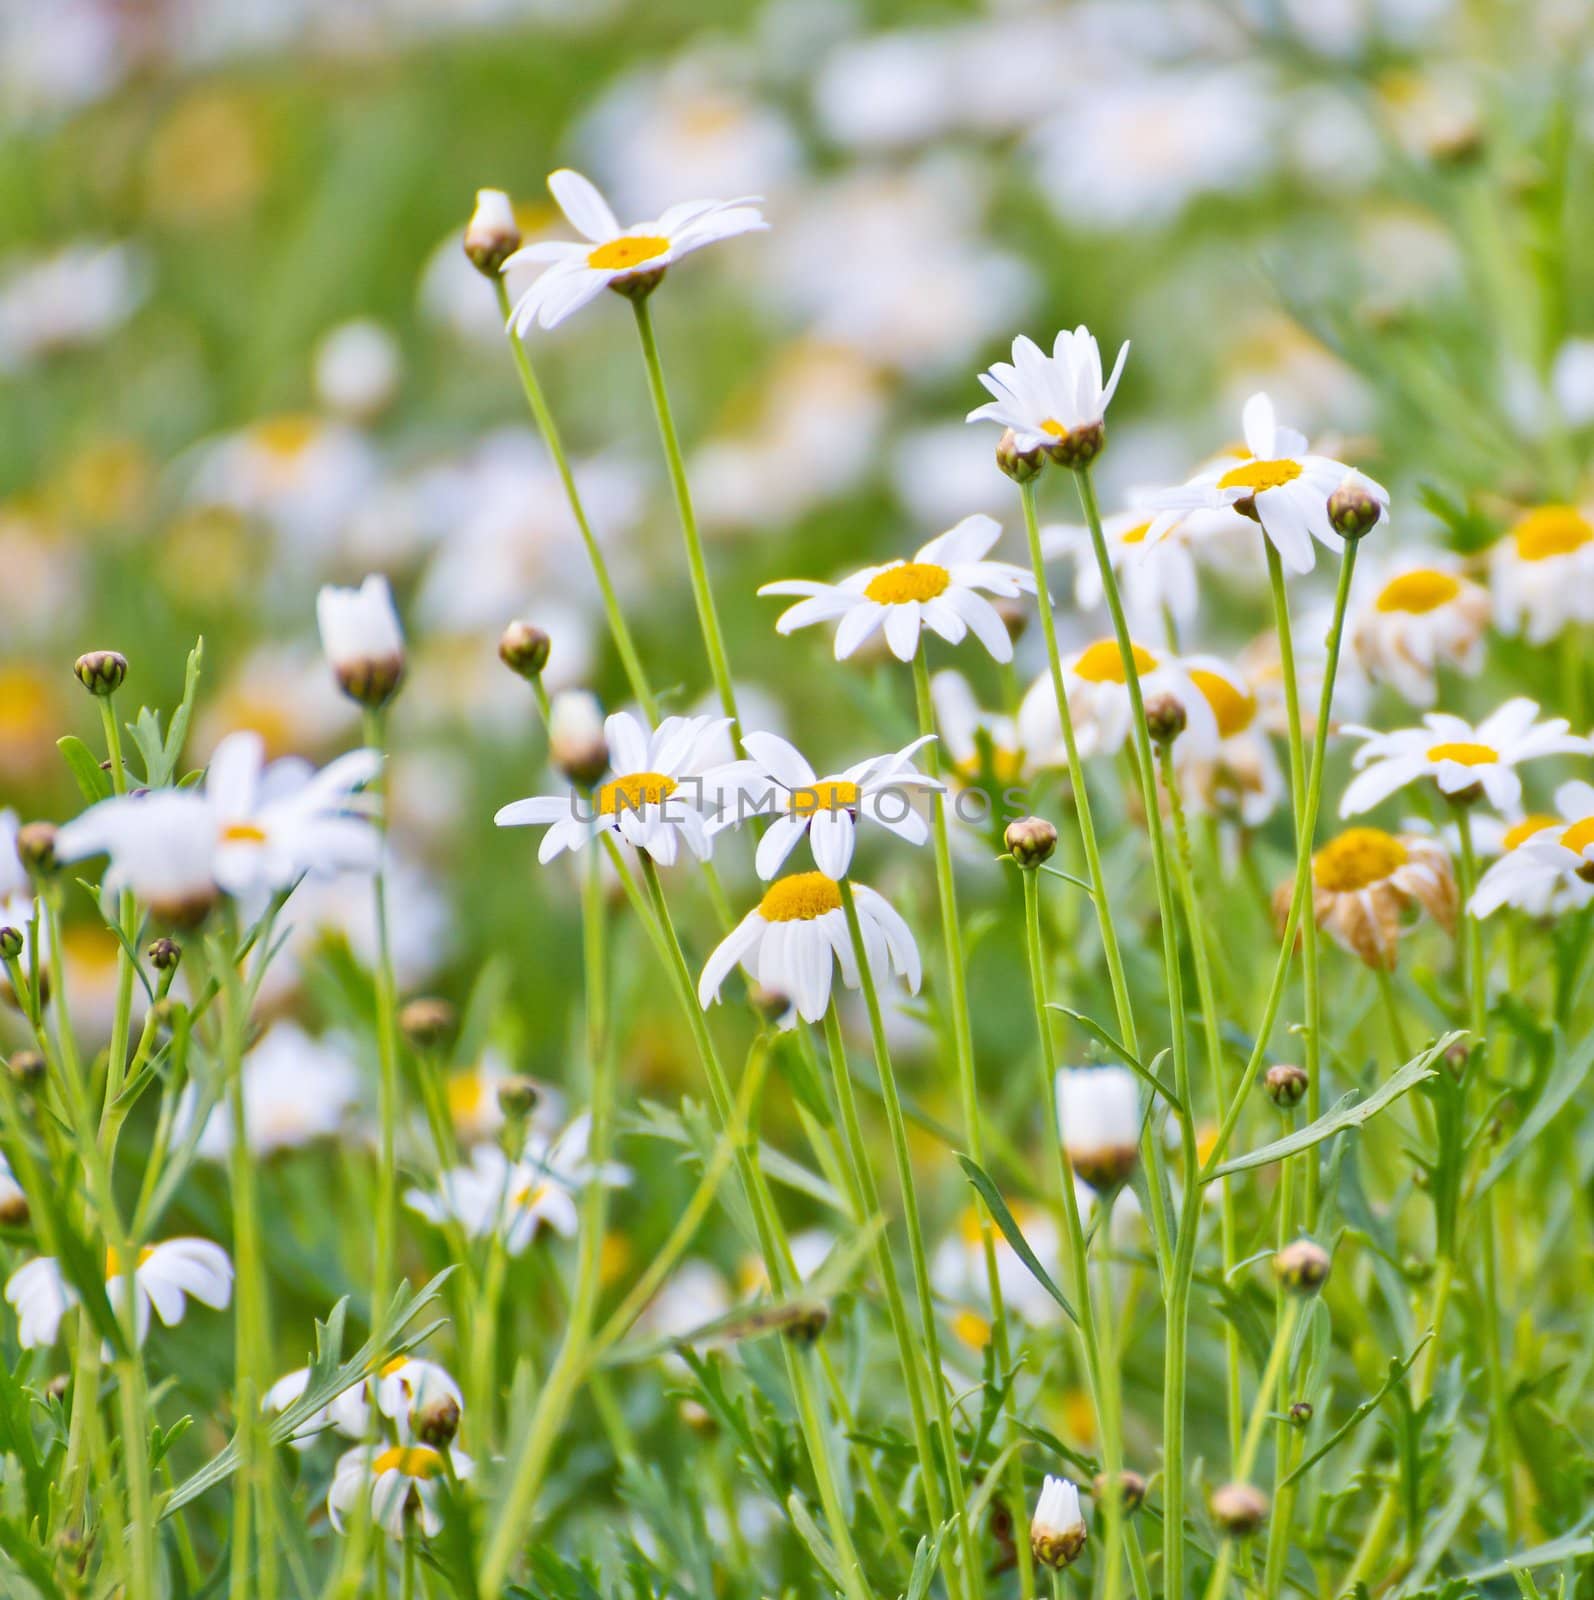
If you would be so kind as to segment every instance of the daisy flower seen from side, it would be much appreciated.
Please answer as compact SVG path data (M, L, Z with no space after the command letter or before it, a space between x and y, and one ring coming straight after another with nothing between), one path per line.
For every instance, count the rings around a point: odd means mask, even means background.
M1365 741L1352 759L1356 772L1341 801L1341 815L1347 817L1367 811L1402 788L1423 777L1431 777L1445 798L1464 799L1481 792L1497 810L1510 811L1520 805L1522 785L1516 767L1525 760L1557 754L1587 754L1591 741L1570 734L1567 719L1557 718L1538 723L1539 706L1528 698L1513 698L1476 726L1448 713L1426 713L1422 727L1381 734L1363 727L1348 727L1345 731Z
M1389 683L1407 702L1424 707L1433 705L1437 696L1436 671L1442 666L1471 677L1482 666L1484 637L1493 611L1488 591L1464 575L1460 558L1449 551L1410 548L1385 565L1360 591L1347 623L1347 641L1370 681Z
M541 265L545 268L515 306L510 325L521 338L534 323L546 329L555 326L610 287L624 293L648 292L669 266L704 246L769 227L757 208L761 196L749 196L727 201L699 200L670 206L658 218L623 228L594 184L576 172L562 168L549 176L548 187L565 215L584 241L538 240L524 246L502 264L506 272L523 265Z
M819 1022L830 1002L834 968L839 965L844 985L856 989L861 985L838 883L820 872L791 874L774 882L758 903L708 957L699 982L698 999L705 1010L717 1001L724 980L738 963L761 987L790 998L805 1022ZM902 975L916 994L922 975L919 953L907 923L877 891L856 883L853 890L872 978L879 981L893 973Z
M1212 715L1217 742L1208 751L1179 740L1173 749L1184 801L1193 812L1228 817L1246 827L1258 827L1272 813L1286 793L1283 773L1273 746L1261 722L1258 692L1239 668L1213 656L1192 656L1182 659L1186 676Z
M1077 1487L1070 1480L1047 1475L1031 1522L1030 1541L1035 1558L1043 1565L1053 1569L1064 1568L1076 1560L1086 1543L1088 1535Z
M316 608L318 627L324 653L342 690L352 699L369 709L383 706L399 688L406 666L405 641L387 578L373 573L357 589L326 585L318 592Z
M1570 625L1594 623L1594 508L1547 504L1528 511L1490 551L1490 581L1499 629L1510 634L1522 634L1531 645L1545 644Z
M778 817L759 842L755 865L761 879L773 879L805 833L817 868L831 879L845 878L850 868L858 825L867 818L909 843L922 846L928 839L928 825L912 804L912 794L942 790L942 783L919 772L910 759L932 736L921 737L899 751L867 759L837 773L822 778L794 746L774 733L758 732L746 734L742 743L750 759L734 763L709 775L720 815L709 825L711 834L760 814Z
M328 1513L334 1529L343 1533L348 1513L368 1495L371 1520L394 1539L404 1539L407 1522L413 1518L426 1538L434 1538L443 1526L441 1502L450 1467L456 1479L469 1479L474 1468L471 1459L457 1448L446 1452L420 1443L385 1446L361 1446L344 1453L337 1462L327 1499Z
M1001 787L1021 783L1028 769L1017 721L1010 716L981 709L967 680L955 670L945 669L931 677L931 696L942 747L946 751L955 783L976 784L989 779Z
M1115 1189L1131 1174L1138 1159L1141 1130L1141 1112L1137 1079L1127 1068L1116 1066L1061 1068L1055 1078L1056 1110L1060 1137L1074 1173L1098 1192Z
M1484 873L1468 904L1469 913L1482 919L1507 904L1532 915L1550 915L1587 906L1594 897L1594 784L1575 779L1560 786L1555 793L1556 815L1530 815L1504 831L1500 856Z
M1103 441L1105 412L1119 381L1129 349L1127 341L1120 347L1110 376L1103 382L1101 356L1096 338L1082 325L1072 331L1058 331L1050 357L1028 336L1018 336L1012 344L1012 362L996 362L978 380L994 398L968 413L968 422L991 421L1013 431L1015 449L1026 454L1040 449L1060 465L1086 466L1100 451Z
M701 759L705 745L730 724L728 718L668 717L652 733L634 716L620 711L605 719L603 731L610 773L593 788L588 806L574 794L530 797L504 806L494 815L497 826L544 826L548 829L538 850L538 861L545 864L565 850L578 850L604 832L614 834L666 866L676 861L682 843L697 860L707 859L712 848L704 813Z
M844 661L880 628L892 653L903 662L911 662L919 647L921 627L927 627L954 646L972 631L997 662L1011 661L1014 647L1006 624L986 595L1008 600L1035 590L1033 575L1016 565L984 559L1001 535L1001 526L991 517L975 513L925 545L911 559L865 569L834 585L798 579L765 584L759 594L802 597L777 620L776 629L783 635L819 622L836 621L835 658Z
M1102 518L1102 529L1110 563L1119 578L1125 605L1136 627L1160 626L1165 612L1181 625L1192 621L1197 613L1199 592L1192 541L1178 535L1188 518L1153 543L1147 540L1157 515L1156 511L1131 509ZM1074 597L1081 611L1094 611L1105 603L1104 587L1088 527L1054 524L1042 529L1042 552L1048 561L1067 556L1075 566Z
M1332 523L1329 502L1342 488L1367 497L1379 521L1388 515L1388 491L1340 461L1308 452L1305 436L1277 422L1272 402L1264 392L1248 399L1243 411L1244 451L1219 459L1180 488L1159 493L1154 501L1165 513L1154 520L1147 540L1157 542L1177 526L1181 514L1193 511L1229 508L1256 519L1290 571L1307 572L1315 565L1314 539L1338 549L1340 538Z
M1343 948L1374 969L1392 970L1396 965L1399 940L1409 907L1415 906L1428 913L1448 934L1454 932L1458 908L1458 892L1450 857L1438 840L1415 834L1393 834L1377 828L1353 826L1326 843L1312 858L1311 880L1315 921ZM1275 919L1281 928L1287 923L1294 882L1280 884L1274 899Z

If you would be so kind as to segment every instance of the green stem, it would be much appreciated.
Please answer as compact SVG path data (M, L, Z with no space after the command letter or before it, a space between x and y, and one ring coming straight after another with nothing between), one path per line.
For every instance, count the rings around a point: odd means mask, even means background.
M652 400L683 535L694 601L712 675L724 713L731 719L733 741L740 743L740 725L729 665L707 571L683 458L664 381L648 298L638 296L632 300Z
M559 475L598 587L606 620L632 692L652 724L658 721L657 703L622 612L603 552L590 526L563 443L522 340L510 328L508 338L520 381L535 423ZM512 313L507 288L501 276L493 280L499 306L507 326Z
M396 1006L396 996L386 904L385 838L383 859L373 877L378 948L374 979L374 990L380 1074L379 1091L380 1141L372 1284L371 1326L378 1326L390 1300L395 1277L398 1204L396 1137L400 1095ZM380 709L365 711L365 740L368 747L378 752L384 762L374 786L382 814L381 828L386 829L386 718Z

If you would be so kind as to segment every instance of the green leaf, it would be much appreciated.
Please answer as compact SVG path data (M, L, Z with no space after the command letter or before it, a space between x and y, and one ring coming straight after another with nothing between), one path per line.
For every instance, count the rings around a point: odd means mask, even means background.
M1323 1116L1288 1136L1253 1151L1242 1154L1200 1175L1204 1184L1233 1173L1273 1164L1315 1146L1344 1129L1362 1126L1411 1089L1437 1075L1436 1061L1463 1033L1448 1033L1406 1064L1372 1094L1363 1099L1353 1089Z
M948 1520L940 1525L933 1539L922 1537L917 1545L908 1588L904 1600L926 1600L939 1562L940 1552L946 1538L954 1525L954 1520Z
M1553 1120L1571 1100L1594 1065L1594 1035L1589 1036L1578 1050L1566 1056L1551 1074L1539 1097L1521 1124L1480 1178L1473 1192L1473 1200L1479 1199Z
M68 734L57 741L57 747L71 770L86 804L92 805L110 796L113 791L110 775L102 769L99 762L81 739Z
M1125 1045L1092 1018L1057 1002L1048 1002L1048 1008L1065 1014L1107 1050L1132 1070L1182 1115L1183 1102L1160 1079L1153 1070L1140 1061ZM1156 1059L1160 1062L1169 1052L1165 1050Z
M844 1592L847 1587L842 1575L838 1558L830 1542L814 1521L799 1495L794 1491L788 1498L787 1506L793 1525L812 1555L825 1577L835 1590Z
M1478 1583L1535 1568L1584 1559L1594 1554L1594 1533L1570 1533L1514 1554L1488 1566L1474 1570L1466 1575L1468 1583Z
M203 635L198 637L186 663L184 692L181 703L173 714L162 749L162 758L165 775L162 781L167 783L176 769L196 699L204 652Z
M1355 1409L1347 1420L1316 1450L1300 1462L1283 1481L1282 1487L1294 1483L1335 1449L1380 1405L1385 1397L1401 1382L1421 1351L1432 1336L1432 1331L1424 1334L1406 1358L1392 1358L1385 1379L1378 1389Z
M1071 1321L1079 1322L1076 1313L1046 1271L1023 1235L995 1184L979 1165L966 1155L959 1153L958 1159L967 1177L985 1202L1002 1233L1028 1271L1061 1308Z

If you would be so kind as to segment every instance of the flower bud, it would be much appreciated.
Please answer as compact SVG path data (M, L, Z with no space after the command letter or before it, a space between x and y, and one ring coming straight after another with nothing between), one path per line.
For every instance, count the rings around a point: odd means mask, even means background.
M1381 521L1387 511L1387 502L1380 498L1369 481L1359 473L1351 472L1330 497L1327 504L1328 519L1335 530L1348 540L1359 540Z
M749 980L748 987L748 1000L761 1017L768 1022L778 1022L792 1010L793 1002L790 996L777 989Z
M523 1076L509 1076L500 1083L497 1090L497 1101L504 1116L512 1121L524 1119L534 1111L541 1097L540 1090L534 1079Z
M406 1003L398 1013L399 1027L411 1045L418 1050L429 1050L441 1044L453 1030L457 1021L455 1008L446 1000L436 997L420 997Z
M461 1413L459 1404L450 1393L438 1394L413 1410L410 1418L415 1437L423 1444L438 1449L446 1448L453 1440L458 1430Z
M1278 1251L1273 1258L1274 1273L1290 1291L1302 1294L1312 1294L1318 1291L1329 1275L1332 1260L1328 1252L1314 1241L1306 1238L1300 1238Z
M1144 1500L1147 1487L1146 1479L1140 1474L1124 1469L1116 1476L1122 1509L1127 1513L1131 1513L1140 1507ZM1098 1505L1109 1491L1110 1481L1104 1472L1096 1476L1093 1483L1093 1492Z
M128 664L124 655L112 650L95 650L79 656L74 665L74 672L78 679L91 694L102 697L112 695L125 681Z
M18 859L31 875L37 877L51 875L56 868L55 845L57 830L54 824L42 821L25 824L16 831L15 848Z
M1105 425L1101 420L1071 429L1045 446L1045 453L1058 465L1078 470L1089 466L1101 452L1105 443Z
M1039 474L1045 464L1045 453L1039 448L1025 451L1018 448L1015 431L1008 427L1003 433L996 447L996 463L1002 472L1021 485L1031 481Z
M1296 1401L1289 1406L1288 1413L1289 1422L1298 1429L1304 1429L1310 1424L1314 1415L1314 1407L1310 1402L1302 1401Z
M0 1226L19 1228L26 1226L30 1216L30 1209L26 1198L19 1189L7 1184L4 1193L0 1193Z
M1018 819L1008 825L1004 833L1004 843L1018 865L1027 870L1033 870L1051 857L1055 850L1058 838L1057 830L1051 822L1043 818L1031 816Z
M498 652L501 660L514 672L529 682L537 679L547 666L551 651L551 641L544 631L524 621L515 620L506 627L499 641Z
M56 1401L63 1401L70 1390L71 1382L71 1375L68 1371L53 1376L45 1386L44 1392L47 1398Z
M1455 1080L1459 1082L1464 1076L1472 1054L1472 1046L1464 1041L1458 1041L1447 1048L1441 1056L1441 1061Z
M0 926L0 959L9 961L18 959L24 949L25 941L22 931L14 925Z
M566 691L554 697L550 708L549 731L550 753L554 765L570 782L589 789L608 770L609 762L602 710L595 696L583 691Z
M1155 695L1145 703L1144 711L1147 730L1153 742L1164 745L1173 743L1187 726L1187 712L1182 702L1173 694L1163 693Z
M356 589L324 585L317 595L317 619L324 652L344 693L368 710L383 707L397 691L406 669L405 640L386 578L372 574Z
M169 937L162 937L156 939L148 948L147 955L153 967L158 971L165 972L173 970L179 965L181 958L181 947Z
M464 252L473 265L486 277L496 278L510 255L520 248L522 236L515 218L511 199L505 191L494 189L477 190L475 208L465 229Z
M1298 1105L1305 1096L1309 1085L1309 1076L1303 1068L1290 1063L1280 1063L1269 1067L1264 1077L1266 1091L1275 1104L1282 1109L1289 1109Z
M8 1069L16 1081L24 1087L30 1087L42 1080L46 1071L46 1061L41 1053L31 1050L19 1050L12 1053L8 1061Z
M1213 1491L1210 1500L1210 1509L1214 1521L1224 1534L1233 1537L1246 1537L1256 1532L1265 1520L1269 1509L1268 1497L1259 1489L1249 1484L1236 1482L1223 1485Z

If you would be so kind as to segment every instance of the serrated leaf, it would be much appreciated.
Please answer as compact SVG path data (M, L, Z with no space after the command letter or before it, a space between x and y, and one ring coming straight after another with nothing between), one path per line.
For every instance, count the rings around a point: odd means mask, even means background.
M960 1153L957 1158L967 1177L980 1195L1007 1241L1031 1275L1077 1325L1078 1318L1070 1304L1042 1265L1022 1233L995 1184L979 1165L966 1155Z

